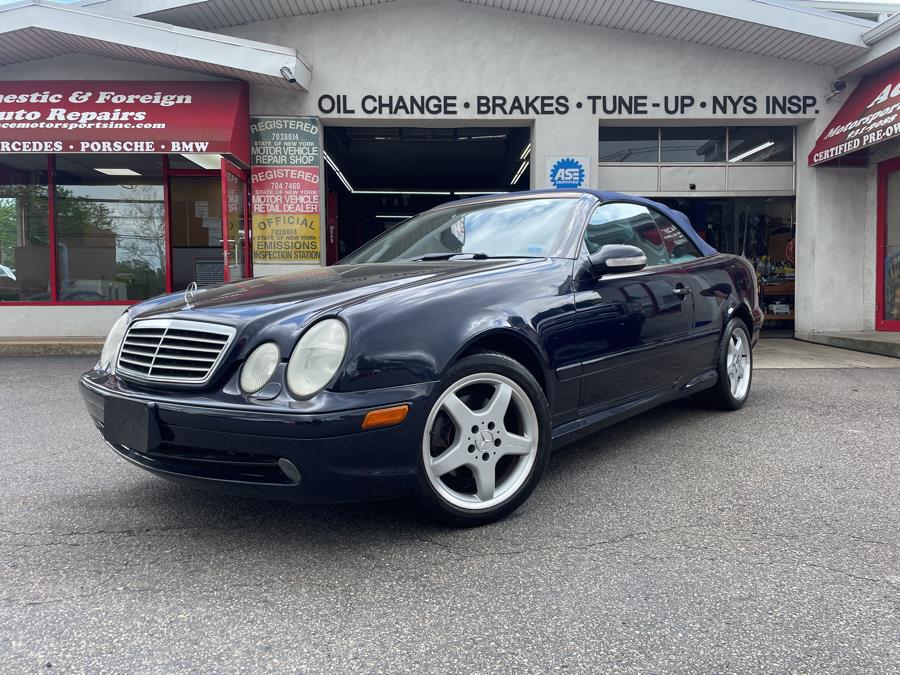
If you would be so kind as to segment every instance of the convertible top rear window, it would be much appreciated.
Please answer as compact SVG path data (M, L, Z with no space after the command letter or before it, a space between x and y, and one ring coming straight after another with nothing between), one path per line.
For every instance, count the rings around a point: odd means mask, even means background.
M578 202L578 198L544 198L463 204L426 212L401 223L347 258L342 262L351 264L412 260L427 256L445 254L484 254L491 257L539 257L560 255L571 226Z

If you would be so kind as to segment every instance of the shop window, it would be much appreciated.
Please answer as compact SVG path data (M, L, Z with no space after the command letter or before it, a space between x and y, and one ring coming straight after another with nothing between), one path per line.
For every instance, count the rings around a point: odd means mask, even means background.
M655 127L601 127L599 141L599 162L649 162L654 163L659 161L659 129Z
M728 162L788 162L793 161L793 127L752 126L748 127L729 127L728 152Z
M55 217L58 247L57 263L58 297L59 301L125 301L146 299L165 292L165 253L163 185L161 160L158 156L126 155L58 155L56 161L55 184Z
M43 155L5 155L0 158L0 302L28 301L33 302L48 301L50 297L50 240L48 206L47 157Z
M722 127L662 127L661 132L661 161L673 163L690 163L725 162L726 128Z

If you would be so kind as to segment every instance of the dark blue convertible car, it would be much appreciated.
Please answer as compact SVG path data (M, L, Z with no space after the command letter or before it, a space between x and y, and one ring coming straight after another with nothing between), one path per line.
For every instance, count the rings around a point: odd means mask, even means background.
M81 389L91 415L112 450L131 462L165 478L244 494L309 501L382 499L414 493L425 509L442 520L461 525L480 524L504 517L524 502L538 483L552 449L660 404L691 395L718 408L739 409L749 397L753 349L762 323L754 271L745 259L715 252L697 235L684 215L651 201L620 194L582 190L517 193L449 203L403 222L333 267L262 278L161 297L131 307L113 326L96 367L81 378Z

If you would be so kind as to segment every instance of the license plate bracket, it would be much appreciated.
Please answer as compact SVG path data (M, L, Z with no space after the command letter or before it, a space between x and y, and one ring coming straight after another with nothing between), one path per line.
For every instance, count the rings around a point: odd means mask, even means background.
M155 404L115 397L110 396L104 399L104 420L103 435L105 440L114 445L122 445L139 452L147 452L154 449L160 445L161 439Z

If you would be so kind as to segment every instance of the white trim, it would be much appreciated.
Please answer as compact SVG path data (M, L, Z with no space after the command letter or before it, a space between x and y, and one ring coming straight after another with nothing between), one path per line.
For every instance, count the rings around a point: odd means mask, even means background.
M746 23L748 28L755 25L804 35L848 46L865 48L860 34L874 25L871 21L792 3L788 0L647 0L661 6L727 18ZM205 16L213 24L220 20L224 10L216 0L81 0L81 5L91 7L92 11L126 13L168 20L167 12L172 11L172 16L187 16L181 9L190 8L191 15L199 21ZM506 0L457 0L461 2L533 15L565 19L558 0L531 0L527 3L511 3ZM322 0L311 8L312 3L266 3L268 15L288 17L324 11L340 11L357 6L358 2L347 0ZM638 33L653 34L651 28L655 23L651 14L650 19L628 30ZM606 3L616 5L621 0L586 0L588 5ZM234 16L230 25L238 25L242 20L240 16ZM692 42L689 30L680 39ZM376 5L390 0L371 0ZM244 16L256 16L251 11Z
M288 67L294 75L295 86L308 90L312 75L311 69L299 59L296 50L288 47L184 28L137 18L98 14L75 7L41 0L25 0L17 3L0 7L0 36L31 29L67 34L101 43L124 46L148 52L163 54L183 62L183 68L190 70L204 70L204 64L217 71L252 75L271 84L289 85L281 74L282 68Z

